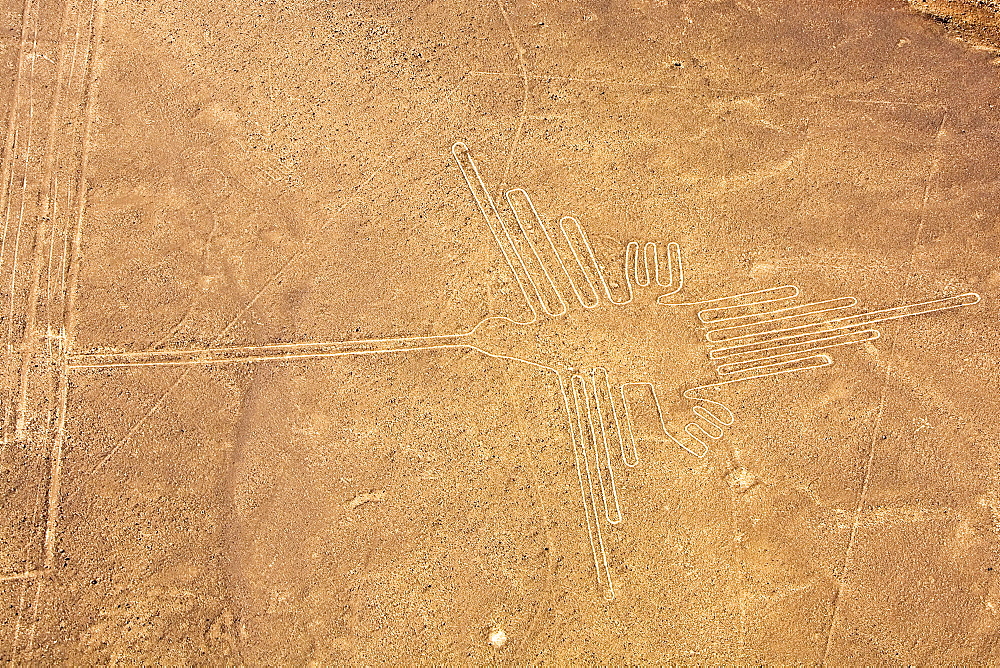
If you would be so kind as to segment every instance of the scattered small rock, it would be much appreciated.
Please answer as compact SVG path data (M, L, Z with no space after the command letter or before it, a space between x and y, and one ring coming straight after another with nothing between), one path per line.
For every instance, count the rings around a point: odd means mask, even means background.
M358 495L348 503L348 509L354 509L366 503L385 500L385 490L380 490L369 493L363 493Z
M757 482L757 478L744 467L740 467L731 471L727 476L727 480L730 486L738 492L744 492L751 488Z
M495 627L491 631L488 638L489 640L489 644L497 648L503 647L507 642L507 635L502 628Z

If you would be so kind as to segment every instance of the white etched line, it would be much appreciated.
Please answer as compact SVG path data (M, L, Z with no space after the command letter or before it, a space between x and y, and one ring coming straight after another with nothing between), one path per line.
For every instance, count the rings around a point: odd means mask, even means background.
M726 326L707 329L706 338L710 341L714 341L718 332L728 332L723 341L744 336L749 337L757 335L766 336L775 331L784 330L791 330L799 324L806 325L819 325L832 319L833 317L843 315L843 311L854 307L838 304L823 308L807 309L803 307L795 307L783 308L773 312L763 312L755 315L761 318L735 324L728 324L733 320L748 320L745 316L715 320L713 323L722 323ZM777 317L770 317L779 311L785 314Z
M594 306L599 304L599 288L602 288L608 302L613 305L622 305L630 303L633 298L631 282L626 266L625 280L628 297L623 300L616 300L610 291L605 275L602 271L593 248L578 219L573 216L565 216L560 219L560 229L574 259L576 265L594 296ZM575 284L574 289L581 304L589 308Z
M742 328L723 328L710 331L705 337L711 342L726 342L793 332L800 333L804 330L814 330L824 328L828 330L860 327L907 317L932 313L975 304L981 300L977 293L965 293L960 295L874 311L851 316L831 319L823 322L776 329L771 331L750 334L726 336L719 334Z
M623 518L612 463L605 425L600 405L600 390L597 379L599 374L596 369L591 372L590 383L582 376L586 392L584 396L588 426L587 432L593 449L605 519L608 523L614 525L620 523Z
M546 227L529 196L523 188L516 188L505 192L505 199L514 216L519 236L530 252L529 258L535 259L532 267L539 267L543 275L533 277L533 284L541 284L547 289L538 291L546 296L541 302L543 310L550 316L558 316L567 312L568 306L550 271L551 265L553 273L557 267L568 277L566 267L552 240ZM523 217L518 205L518 200L523 200L531 214L531 218ZM540 237L537 244L531 234L537 235L536 228L541 230L544 240ZM559 308L553 308L552 300L558 303ZM543 247L540 253L539 243ZM542 258L543 253L547 259Z
M3 179L4 191L0 196L4 218L3 238L0 242L0 267L5 259L11 210L12 190L14 182L14 163L17 158L17 151L20 128L16 125L19 117L20 96L23 73L29 21L33 4L31 0L25 0L22 13L22 19L18 55L18 65L7 130L11 140L4 145L3 169L8 171L8 178ZM3 389L4 410L2 431L3 449L10 440L9 428L12 412L13 388L5 381ZM17 652L19 648L22 620L28 583L24 583L19 596L11 645L13 652ZM5 372L9 374L11 366L12 342L11 325L8 321L8 333L3 351ZM12 279L11 293L10 297L13 302L13 277L16 271L16 252L15 258L11 265ZM23 212L25 198L23 189L26 184L22 178L21 211ZM37 6L36 11L35 41L37 42ZM29 80L29 97L33 94ZM13 316L12 308L8 318ZM32 71L35 62L33 58ZM26 544L25 554L28 548Z
M359 355L367 355L452 348L472 348L471 331L463 334L438 336L296 344L276 344L260 346L240 346L170 351L155 351L131 353L119 353L77 354L68 356L68 369L86 369L145 366L168 366L231 363L254 361L274 361Z
M834 346L829 346L813 349L808 349L795 353L790 353L742 363L737 363L730 365L719 365L718 373L720 377L724 377L746 373L794 362L804 359L811 359L817 356L813 354L818 350L823 350ZM837 345L854 345L858 342L853 341ZM877 334L866 340L873 340L878 337Z
M668 430L663 409L654 385L649 382L627 382L620 385L624 405L630 438L634 439L634 423L629 406L630 403L625 396L626 388L642 388L648 391L652 398L662 435L679 447L699 458L703 458L708 452L707 446L702 448L694 447L679 440Z
M814 355L806 354L802 356L757 365L737 371L732 371L727 375L739 375L739 378L732 379L732 383L772 376L791 371L798 371L830 365L834 362L827 354ZM709 386L717 386L723 383L716 383Z
M537 316L535 300L540 300L540 296L510 235L509 228L501 216L494 200L482 178L467 146L461 142L456 142L452 148L452 153L480 211L487 223L495 242L499 248L520 289L534 320ZM498 226L506 239L508 247L502 241ZM535 299L530 296L527 286L531 286Z
M837 340L844 337L855 335L859 330L851 328L842 328L831 330L825 330L787 337L783 337L751 343L712 349L709 353L709 358L717 361L747 355L761 351L790 349L798 345Z
M0 575L0 582L27 580L43 577L46 573L46 571L40 569L38 570L34 570L8 575Z
M752 354L742 354L743 359L730 360L716 367L721 376L742 370L748 365L756 365L764 361L773 360L794 355L799 356L805 353L813 353L837 347L860 344L878 339L880 335L879 330L860 330L809 342L763 349L756 351Z
M731 305L749 306L787 301L800 295L798 287L793 285L783 285L775 287L735 294L730 296L683 302L668 302L658 298L658 303L663 306L692 306L706 304L717 304L722 305L732 301L735 303Z
M597 367L592 371L598 398L597 407L602 426L607 423L613 438L617 441L621 459L624 466L632 468L638 464L638 453L634 439L630 439L630 446L631 452L627 451L619 416L607 369L602 367ZM601 399L602 391L608 402L606 409ZM608 467L611 468L611 454L607 451ZM610 415L611 419L608 423L606 414Z
M720 322L731 322L743 319L748 320L747 324L756 324L755 318L774 320L827 312L850 308L857 305L857 299L853 297L841 297L837 298L786 307L754 313L738 314L739 309L747 309L747 306L734 306L704 309L698 313L701 321L706 324L712 324ZM706 314L717 314L715 317L706 317ZM777 318L770 317L782 314ZM814 307L826 307L820 309Z
M25 210L29 203L27 194L29 174L31 170L31 156L32 142L34 138L35 74L37 58L32 58L28 81L28 98L27 135L23 152L24 157L19 191L20 199L14 238L14 245L10 268L10 278L8 298L7 340L8 350L12 349L14 336L15 304L16 281L18 274L18 259L20 251L21 232L24 225ZM37 53L38 18L36 9L35 23L33 37L32 53ZM8 424L3 431L7 434Z
M62 328L61 334L67 352L72 345L75 332L76 313L75 306L79 280L80 254L83 224L87 201L87 180L98 83L98 68L105 10L105 0L95 0L91 2L89 52L85 75L83 115L84 122L82 131L77 200L73 238L64 270L67 287L63 305ZM48 494L48 507L45 535L45 564L47 568L55 567L56 529L60 513L62 461L65 441L69 383L67 361L64 357L56 385L55 428L52 439L50 479Z
M614 598L614 589L608 562L608 557L601 530L599 518L594 500L593 483L584 443L582 420L576 399L577 393L575 376L567 377L558 373L560 390L565 408L574 455L575 466L578 476L588 535L593 558L598 587L605 586L609 598ZM570 397L571 391L573 395L572 404ZM572 389L567 388L567 384L572 385Z

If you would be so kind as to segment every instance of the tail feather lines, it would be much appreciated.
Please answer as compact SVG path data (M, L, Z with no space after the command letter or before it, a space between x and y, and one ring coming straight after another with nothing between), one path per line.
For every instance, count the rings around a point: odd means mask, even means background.
M857 310L858 299L849 296L806 303L795 303L800 293L798 286L785 285L696 303L707 305L697 312L697 318L704 327L703 336L709 347L708 357L715 369L717 381L685 390L684 397L697 402L692 411L697 419L685 426L685 432L707 449L709 441L720 438L722 427L732 425L732 412L721 404L704 396L707 391L730 384L822 368L833 365L832 349L872 342L881 337L881 333L874 325L902 318L939 312L976 304L981 300L980 295L972 292L867 312ZM728 421L713 419L721 406Z

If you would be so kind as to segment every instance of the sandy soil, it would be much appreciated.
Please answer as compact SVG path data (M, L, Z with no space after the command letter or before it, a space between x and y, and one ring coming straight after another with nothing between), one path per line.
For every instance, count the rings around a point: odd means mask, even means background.
M991 4L902 2L288 2L7 0L2 8L0 657L18 663L248 664L498 663L990 663L1000 661L1000 70L992 47ZM709 358L728 331L833 333L734 369ZM502 193L525 188L551 234L526 225L523 236ZM629 242L659 244L662 287L645 285ZM938 299L912 318L858 315ZM477 165L512 238L485 203L467 156Z

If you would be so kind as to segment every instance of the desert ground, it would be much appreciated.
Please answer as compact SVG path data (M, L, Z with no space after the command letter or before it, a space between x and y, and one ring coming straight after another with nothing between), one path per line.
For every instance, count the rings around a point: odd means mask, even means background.
M0 660L23 664L338 665L390 663L985 664L1000 662L1000 353L996 326L1000 293L1000 44L996 2L751 0L493 1L3 0L1 14L0 278L0 474Z

